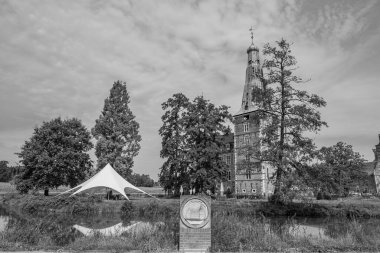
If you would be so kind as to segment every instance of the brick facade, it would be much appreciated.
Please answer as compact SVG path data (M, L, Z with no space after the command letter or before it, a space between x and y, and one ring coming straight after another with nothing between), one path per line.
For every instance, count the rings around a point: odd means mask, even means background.
M377 144L373 150L375 156L374 165L374 172L373 170L375 184L376 188L376 191L379 195L380 191L380 134L379 136L379 144Z
M254 102L255 96L253 90L254 86L263 89L262 69L261 67L258 48L252 44L247 50L248 58L246 72L246 78L243 93L241 107L239 111L234 116L234 134L225 138L225 144L231 148L222 155L226 157L231 157L227 162L231 179L223 183L228 187L232 187L229 189L234 189L236 196L248 196L267 197L273 193L273 185L269 179L273 172L273 168L257 159L256 152L262 148L259 140L260 136L260 127L262 124L257 116L260 109L259 105Z

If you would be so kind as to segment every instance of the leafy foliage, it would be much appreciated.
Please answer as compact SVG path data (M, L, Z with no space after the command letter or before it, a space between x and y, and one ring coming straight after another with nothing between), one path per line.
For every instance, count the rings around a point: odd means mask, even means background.
M159 181L165 190L173 190L178 194L181 185L185 191L195 188L195 192L205 192L208 190L214 191L215 185L220 182L225 175L226 167L220 156L223 143L220 136L228 132L229 128L224 124L227 119L232 119L228 111L228 107L223 105L218 107L206 100L202 96L196 97L191 103L185 95L179 93L174 95L161 105L165 112L162 117L163 125L160 129L159 132L162 137L162 149L160 154L162 158L166 158L159 175Z
M312 166L309 171L310 175L309 180L309 184L313 186L324 194L339 194L339 196L348 195L348 190L360 185L360 182L366 178L366 174L363 170L365 160L359 153L354 151L351 145L339 141L338 143L330 147L322 147L319 152L318 163Z
M8 182L10 181L12 177L11 174L12 174L10 168L8 166L8 161L0 161L0 182Z
M133 158L139 154L141 137L139 134L139 124L135 121L135 117L129 107L130 99L125 83L118 81L113 83L113 86L110 91L110 96L105 99L104 107L92 131L93 135L97 140L95 153L98 159L97 164L97 169L100 170L109 162L117 172L122 176L127 179L131 176L133 164Z
M162 117L163 125L159 130L159 133L162 137L162 149L160 153L161 157L166 159L160 170L159 179L160 184L164 187L165 190L175 190L178 194L180 186L186 182L189 182L189 176L187 172L188 161L187 160L187 152L188 148L186 145L186 136L185 119L190 102L188 98L181 93L177 93L162 104L162 109L166 111Z
M154 180L150 178L150 176L145 174L141 174L135 173L132 176L132 181L131 179L132 184L138 187L153 187L154 183Z
M323 126L327 126L326 122L322 121L320 114L316 109L327 105L321 97L296 88L296 85L306 83L300 78L292 73L296 68L296 59L291 53L290 44L283 39L276 42L275 47L267 43L264 47L264 54L267 58L264 62L263 66L266 70L264 89L257 88L253 90L256 101L261 107L261 112L260 119L262 123L262 135L261 142L265 148L258 155L261 160L268 162L275 167L275 193L279 198L276 197L272 198L279 202L287 201L280 196L285 196L292 186L291 180L286 179L294 170L302 176L308 164L313 158L315 154L315 146L311 138L305 136L305 132L318 132Z
M21 151L18 155L22 160L21 161L25 168L22 171L15 179L16 188L21 192L25 193L32 189L40 189L55 188L62 185L73 187L84 180L92 165L89 155L86 152L90 150L94 145L90 142L90 132L83 126L80 120L73 118L74 119L61 120L61 118L57 118L48 122L44 122L41 127L35 127L32 137L22 146Z

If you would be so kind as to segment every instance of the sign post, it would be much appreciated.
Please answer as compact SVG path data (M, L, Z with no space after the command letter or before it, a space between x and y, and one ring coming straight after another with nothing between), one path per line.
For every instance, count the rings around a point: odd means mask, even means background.
M181 195L180 202L180 233L179 252L209 252L211 245L211 198L208 196L203 196Z

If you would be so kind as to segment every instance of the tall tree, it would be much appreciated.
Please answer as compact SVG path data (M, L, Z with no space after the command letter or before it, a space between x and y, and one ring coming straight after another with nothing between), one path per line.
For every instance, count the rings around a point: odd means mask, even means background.
M61 120L61 118L57 118L47 122L43 122L42 127L36 127L32 136L22 147L21 152L17 154L21 159L21 163L26 167L16 177L15 181L16 187L19 191L25 193L32 189L44 189L47 196L49 188L54 188L63 185L68 185L72 187L83 181L92 166L92 163L89 156L86 152L92 148L90 132L83 126L80 120L73 118L74 119Z
M159 176L159 180L166 190L173 190L178 194L180 186L184 187L185 191L194 188L196 192L204 192L208 190L213 190L214 186L219 183L225 175L226 165L221 158L222 147L223 143L220 137L223 133L227 132L229 128L224 124L227 119L231 119L227 106L222 106L218 107L201 97L196 97L191 103L187 97L182 94L175 94L168 101L162 104L162 108L166 111L162 117L163 125L160 129L159 132L162 137L162 144L161 157L166 159L161 169Z
M208 190L214 191L217 184L219 185L226 175L227 165L222 159L221 154L225 144L220 137L228 132L229 128L225 125L226 121L232 119L227 106L224 105L217 107L201 96L197 96L190 105L185 120L187 136L186 140L188 147L189 172L192 187L195 188L195 192L205 192Z
M264 89L254 89L256 99L262 106L261 110L262 134L261 142L265 148L261 150L260 155L261 159L270 163L275 168L274 183L275 187L273 199L276 202L282 202L287 201L286 195L292 185L288 177L290 173L295 171L301 175L312 158L314 154L315 146L311 138L305 135L306 132L318 132L323 126L327 126L326 122L322 121L320 114L317 109L326 105L325 101L321 97L296 88L296 86L305 83L300 77L296 76L293 72L296 68L296 60L291 51L290 45L286 40L282 39L273 46L266 44L263 51L266 58L263 65L266 70Z
M169 191L173 190L178 193L181 185L182 185L189 181L189 175L187 171L188 164L187 155L187 149L185 140L186 136L185 132L186 132L184 121L184 116L187 112L189 104L189 100L183 93L177 93L162 104L162 108L165 112L162 117L163 125L159 130L159 133L162 137L162 149L160 153L161 158L167 158L160 169L159 180L165 191Z
M139 124L135 121L135 117L129 107L130 99L125 82L115 81L110 91L110 95L105 100L104 107L92 130L93 135L97 141L95 153L98 159L97 162L97 169L99 170L104 167L107 163L110 163L120 175L127 179L131 178L132 168L134 163L133 158L139 154L141 137L139 134Z

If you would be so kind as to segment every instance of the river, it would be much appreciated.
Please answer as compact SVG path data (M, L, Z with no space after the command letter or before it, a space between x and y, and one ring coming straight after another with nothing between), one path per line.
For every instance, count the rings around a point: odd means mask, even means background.
M169 220L161 219L149 219L145 217L136 216L130 219L121 218L118 213L113 214L93 215L48 214L34 213L36 214L23 213L16 210L12 210L0 206L0 233L3 239L8 238L12 239L12 235L17 236L23 243L36 244L42 238L49 238L53 244L60 246L64 246L72 243L79 238L99 236L106 237L116 237L134 235L148 231L152 235L159 233L161 228L165 226L165 232L174 238L172 242L174 248L178 247L179 221L179 217L173 217ZM265 233L270 234L279 238L289 237L296 238L313 238L317 240L336 240L347 237L348 233L352 233L353 226L360 227L360 232L365 236L375 237L380 238L380 219L351 220L334 218L262 218L256 218L240 220L236 218L230 222L230 226L242 227L247 225L248 220L254 224L260 224L260 226L250 225L250 231L256 233L255 229L261 230ZM224 229L219 226L220 216L212 220L212 228L218 229L218 231L212 231L212 236L221 238L213 238L213 244L223 244L226 236L231 237L231 233L220 231ZM222 246L214 245L213 248L223 248Z

